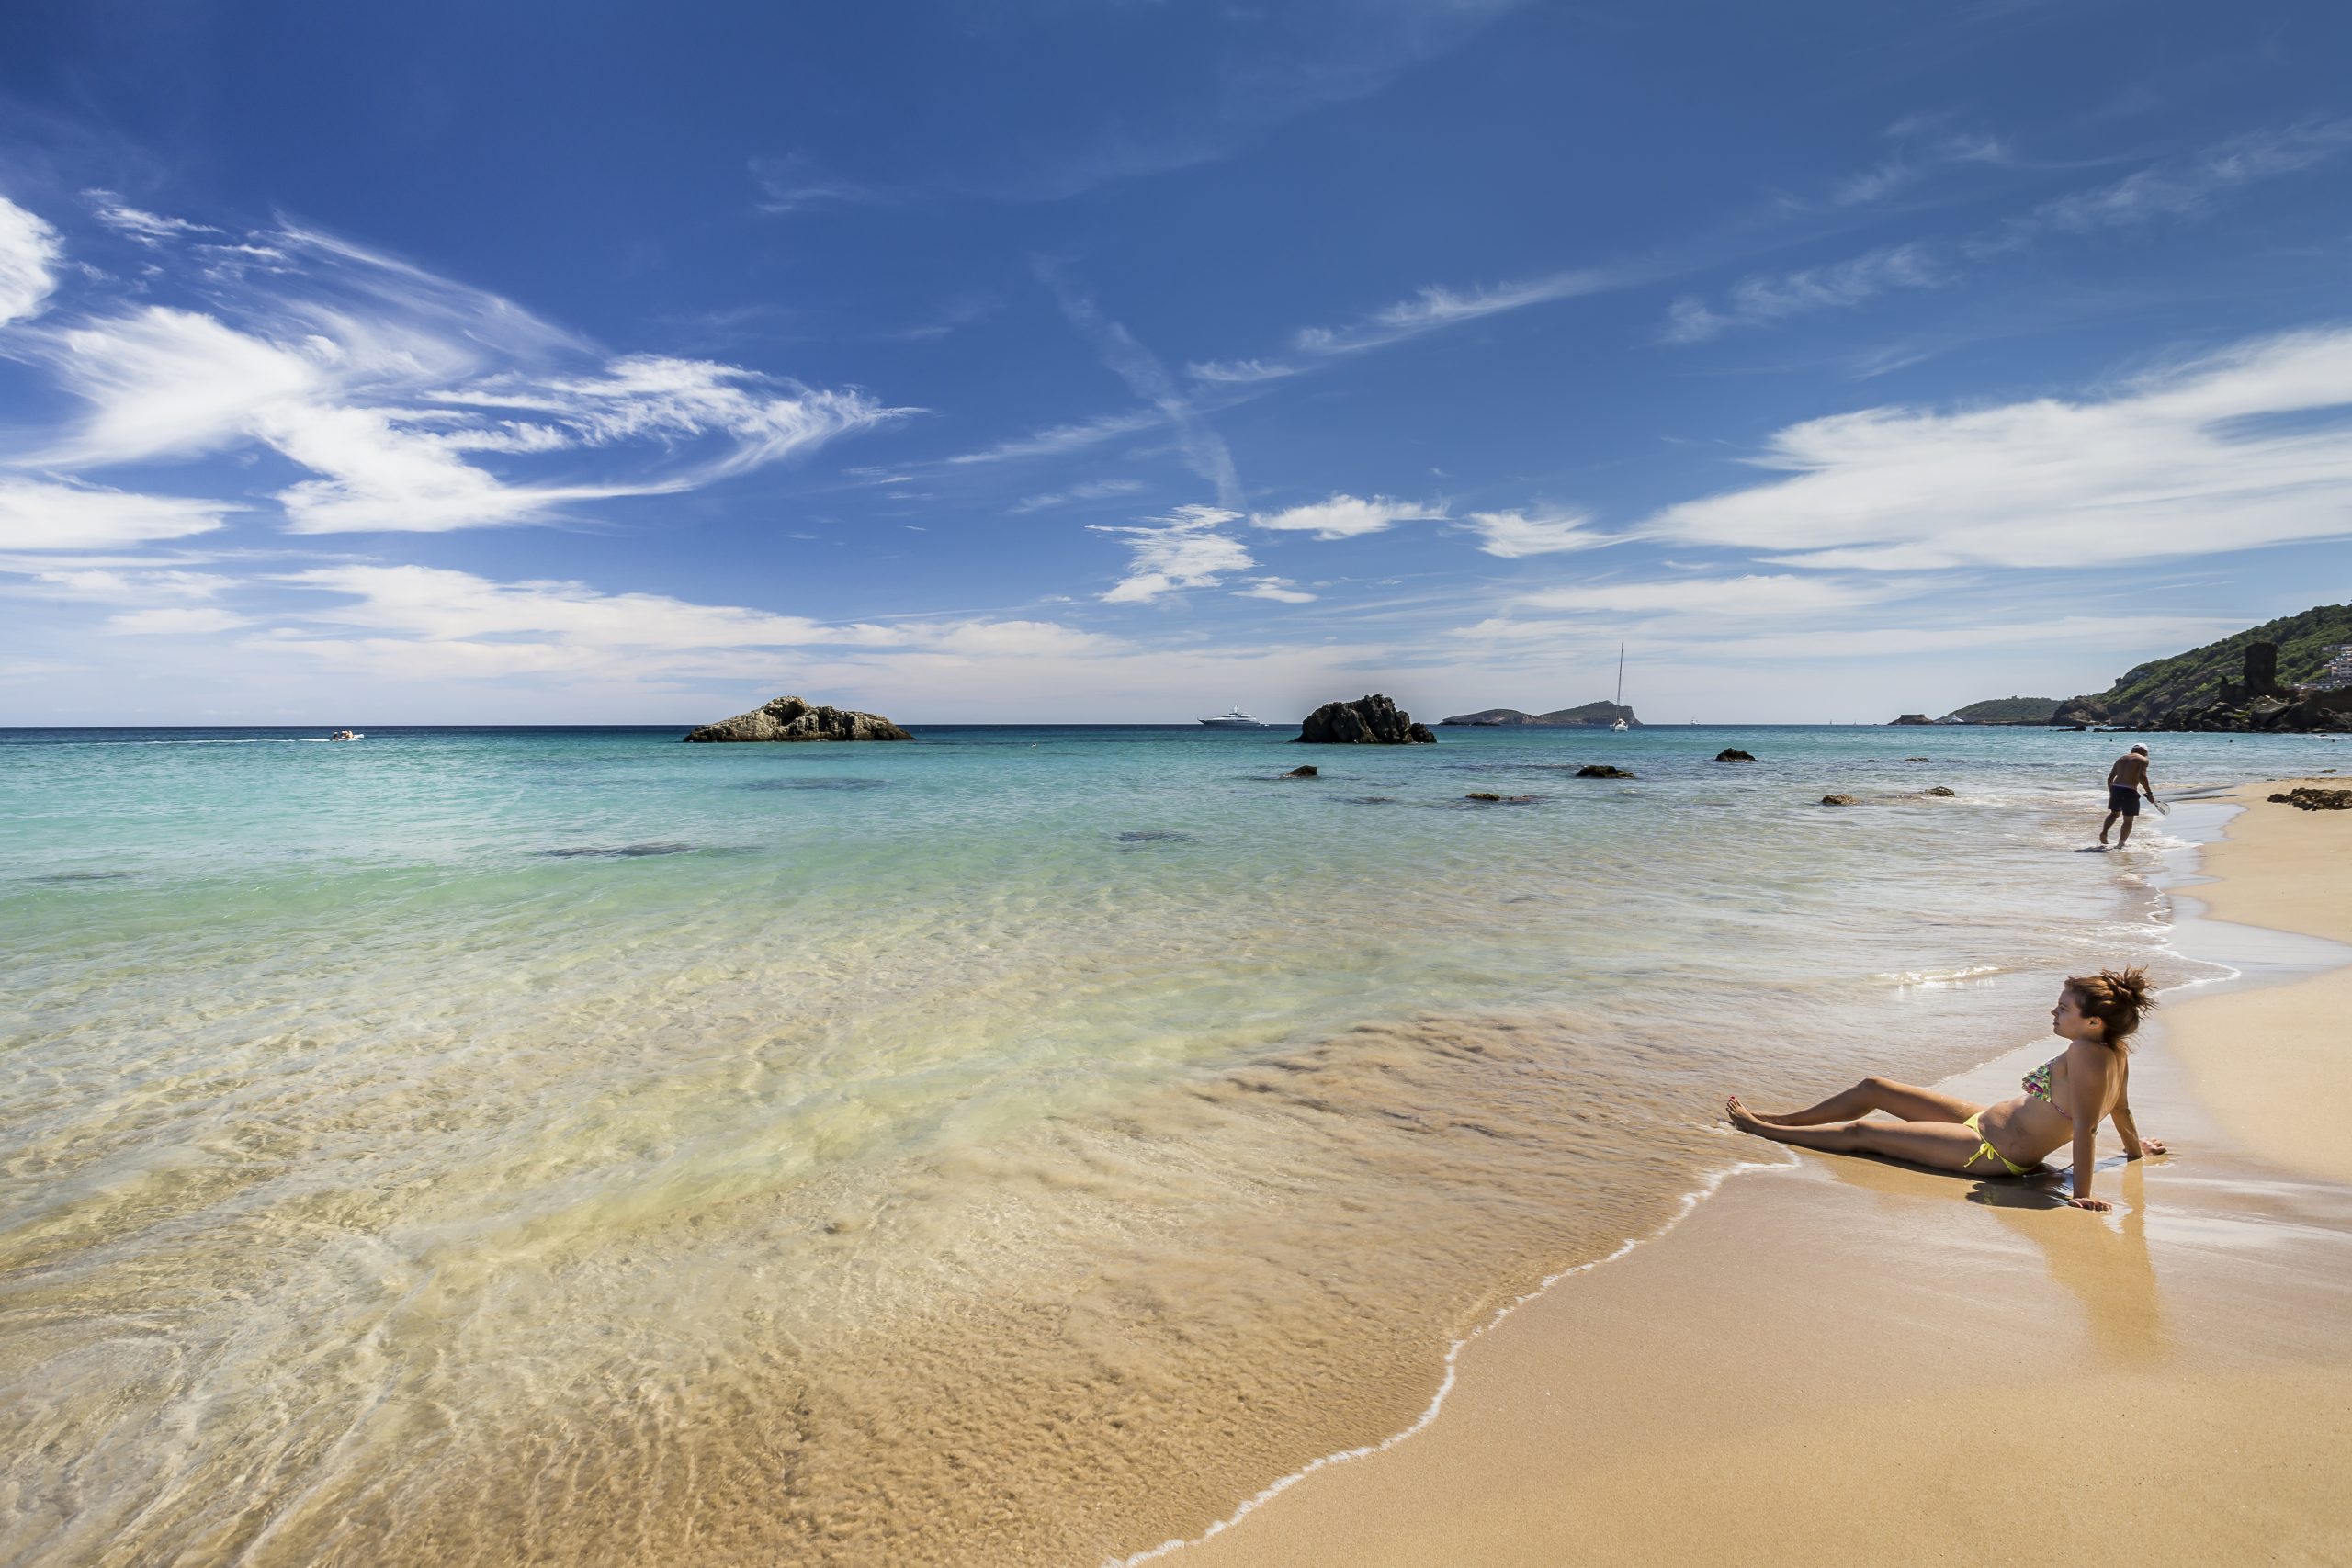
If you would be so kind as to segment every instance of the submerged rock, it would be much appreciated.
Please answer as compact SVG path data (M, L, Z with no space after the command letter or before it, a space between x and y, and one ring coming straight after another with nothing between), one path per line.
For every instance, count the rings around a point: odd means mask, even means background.
M1955 797L1957 791L1946 786L1930 786L1923 792L1926 795L1941 797Z
M1736 748L1726 748L1716 755L1713 760L1719 762L1751 762L1757 760L1752 754Z
M1858 804L1857 797L1847 794L1829 794L1821 797L1820 804L1826 806L1849 806Z
M1351 702L1330 702L1317 708L1303 721L1302 731L1295 742L1324 744L1385 744L1434 743L1436 738L1427 726L1415 722L1383 694L1374 694Z
M1575 776L1581 778L1601 778L1632 779L1638 776L1634 773L1611 765L1601 764L1587 764L1577 769Z
M1930 758L1923 756L1904 757L1903 761L1907 763L1923 763L1930 761Z
M689 742L763 742L911 740L912 735L880 715L812 705L797 696L782 696L750 712L693 730L683 739Z
M1466 802L1523 804L1534 802L1538 797L1531 795L1505 795L1491 792L1471 792L1463 796Z
M1314 778L1319 776L1319 769L1314 765L1301 765L1282 775L1286 778Z

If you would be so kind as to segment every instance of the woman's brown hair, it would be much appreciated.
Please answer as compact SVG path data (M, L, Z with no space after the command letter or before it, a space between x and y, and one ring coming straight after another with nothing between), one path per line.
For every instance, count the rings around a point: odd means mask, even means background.
M2084 1016L2098 1020L2103 1025L2102 1043L2121 1052L2130 1050L2127 1040L2137 1030L2145 1012L2158 1005L2142 967L2132 966L2121 969L2104 969L2097 976L2070 977L2066 983Z

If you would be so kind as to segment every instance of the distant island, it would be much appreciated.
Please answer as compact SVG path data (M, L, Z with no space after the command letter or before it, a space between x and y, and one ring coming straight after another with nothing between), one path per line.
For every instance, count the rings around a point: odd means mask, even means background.
M1597 701L1576 707L1534 714L1503 706L1445 718L1440 722L1443 726L1525 726L1608 728L1622 718L1629 728L1642 727L1632 707L1608 701Z
M1938 722L1947 723L2037 726L2049 724L2060 706L2060 698L2013 696L1973 703L1952 712Z
M2132 668L2105 692L2071 698L2061 704L2049 723L2165 730L2352 730L2352 605L2323 606L2253 627L2194 649Z

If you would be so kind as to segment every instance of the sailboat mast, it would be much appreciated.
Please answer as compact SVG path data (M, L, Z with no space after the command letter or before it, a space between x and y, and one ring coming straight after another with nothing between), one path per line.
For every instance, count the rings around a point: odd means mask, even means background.
M1617 681L1615 705L1622 707L1623 659L1624 655L1624 644L1621 641L1620 660Z

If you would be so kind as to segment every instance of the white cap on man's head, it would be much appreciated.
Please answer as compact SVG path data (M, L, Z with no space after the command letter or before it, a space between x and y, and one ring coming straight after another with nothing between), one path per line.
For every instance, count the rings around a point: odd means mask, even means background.
M2148 748L2143 744L2134 744L2130 749L2131 752L2135 752L2144 756L2149 754Z

